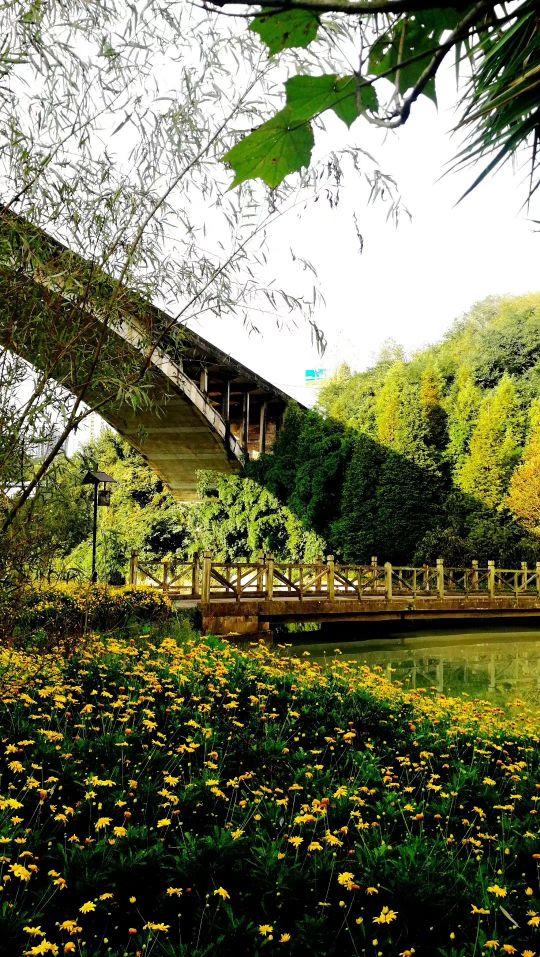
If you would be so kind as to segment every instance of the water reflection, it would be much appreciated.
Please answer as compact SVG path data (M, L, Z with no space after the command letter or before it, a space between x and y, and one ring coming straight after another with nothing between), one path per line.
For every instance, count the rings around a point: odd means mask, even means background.
M307 649L316 660L339 653L343 658L373 667L380 666L390 680L399 681L407 688L426 688L450 695L465 695L488 700L496 705L512 706L516 698L525 701L528 707L540 711L540 635L538 631L512 632L497 631L465 633L434 632L403 635L375 641L332 643L324 641L298 645L295 641L294 654L300 654Z

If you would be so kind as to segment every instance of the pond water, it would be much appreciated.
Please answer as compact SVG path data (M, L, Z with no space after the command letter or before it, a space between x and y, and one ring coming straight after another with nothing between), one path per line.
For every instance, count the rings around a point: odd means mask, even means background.
M466 695L487 700L496 705L515 709L521 699L528 708L540 712L540 630L514 630L494 627L487 631L453 631L433 630L429 632L400 634L369 640L326 641L294 642L293 654L300 655L307 650L315 660L323 660L337 653L347 660L382 668L388 678L402 683L405 687L433 689L447 695Z

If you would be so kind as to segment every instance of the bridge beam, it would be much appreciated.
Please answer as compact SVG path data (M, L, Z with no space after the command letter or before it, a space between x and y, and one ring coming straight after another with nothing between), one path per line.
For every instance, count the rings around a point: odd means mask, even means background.
M122 290L122 318L106 329L107 356L118 356L118 364L144 356L149 359L145 375L149 395L160 398L159 407L135 412L128 402L116 398L102 407L103 394L91 387L83 395L88 406L99 405L100 415L138 450L176 497L183 500L196 498L198 469L209 468L223 472L237 472L247 453L258 453L250 438L250 397L268 403L276 428L266 427L265 442L267 449L277 435L277 424L291 397L233 358L185 327L174 327L171 318L151 304L145 304L127 290ZM36 314L51 318L51 356L56 348L63 356L63 343L70 340L73 317L80 307L90 356L107 319L101 319L103 304L92 309L92 291L83 285L80 304L65 292L62 276L96 276L100 292L110 284L112 296L113 281L42 231L9 212L0 216L0 343L42 371L48 372L49 362L34 345L31 332ZM77 391L77 382L71 364L64 362L57 381L68 391ZM31 251L34 247L40 251L34 262Z

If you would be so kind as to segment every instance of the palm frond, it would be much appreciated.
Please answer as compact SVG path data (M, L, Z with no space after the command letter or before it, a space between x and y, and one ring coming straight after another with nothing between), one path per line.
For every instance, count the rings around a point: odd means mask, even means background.
M514 19L495 29L492 24L484 29L478 24L478 39L472 51L472 75L462 98L462 114L457 129L466 129L467 135L464 147L456 156L455 165L462 166L485 159L486 164L464 196L477 186L489 173L512 157L522 153L530 165L528 202L540 184L540 152L538 148L540 137L540 10L537 0L524 0L514 9Z

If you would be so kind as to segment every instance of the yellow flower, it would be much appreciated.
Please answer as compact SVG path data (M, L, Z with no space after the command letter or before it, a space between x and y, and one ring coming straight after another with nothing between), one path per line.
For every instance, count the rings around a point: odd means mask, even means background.
M115 826L113 829L113 834L117 837L125 837L127 834L127 830L125 827L121 826Z
M163 818L158 821L156 826L159 828L166 827L170 825L171 823L170 819L166 818Z
M343 872L339 874L337 879L339 884L349 890L355 889L354 878L354 872Z
M494 939L490 939L485 942L484 947L490 950L497 950L499 946L499 942L498 941Z
M288 842L296 848L298 848L303 841L303 837L299 836L288 837Z
M324 838L325 842L332 846L341 846L342 842L334 835L327 831Z
M286 943L290 941L292 936L288 933L282 933L280 937L280 943Z
M263 937L267 937L273 933L273 926L268 924L262 924L264 925L259 925L259 932Z
M471 914L476 915L487 915L489 914L489 910L481 907L480 908L473 904L471 908Z
M30 870L24 866L19 864L12 864L9 868L10 872L16 877L20 880L27 882L30 880L31 874Z
M67 942L64 946L64 953L67 954L71 954L76 952L76 944L73 942Z
M372 895L380 893L379 892L377 888L371 886L366 888L366 892L368 895Z
M88 901L79 907L79 911L84 914L92 912L96 910L96 904L92 901Z
M39 944L32 946L29 951L25 952L32 957L39 957L46 954L58 955L58 946L46 940L42 940Z
M182 888L169 887L166 892L167 896L178 896L178 897L182 896L183 892Z
M110 817L100 817L97 821L95 827L97 831L102 829L111 824L112 820Z
M242 837L244 833L244 829L237 829L233 831L232 830L231 835L234 840L237 840Z
M222 887L220 887L215 890L214 891L214 895L218 895L219 896L224 900L230 899L230 895L226 889Z
M511 954L516 954L517 950L513 945L509 944L503 944L502 946L502 950L504 953Z
M74 935L79 933L82 931L82 927L78 925L76 921L68 919L60 924L60 929L67 931L70 935Z
M42 931L40 926L24 926L23 930L28 935L32 936L45 937L44 932Z
M373 922L379 924L390 923L397 918L397 912L391 909L387 906L383 906L383 907L379 916L375 918L373 918Z
M315 841L309 844L307 850L310 852L322 851L323 849L322 845L319 842Z
M496 884L488 886L487 890L491 893L498 897L503 898L507 896L507 892L506 889Z
M170 930L170 925L162 923L149 922L144 925L144 929L150 930L154 932L161 932L166 933Z

